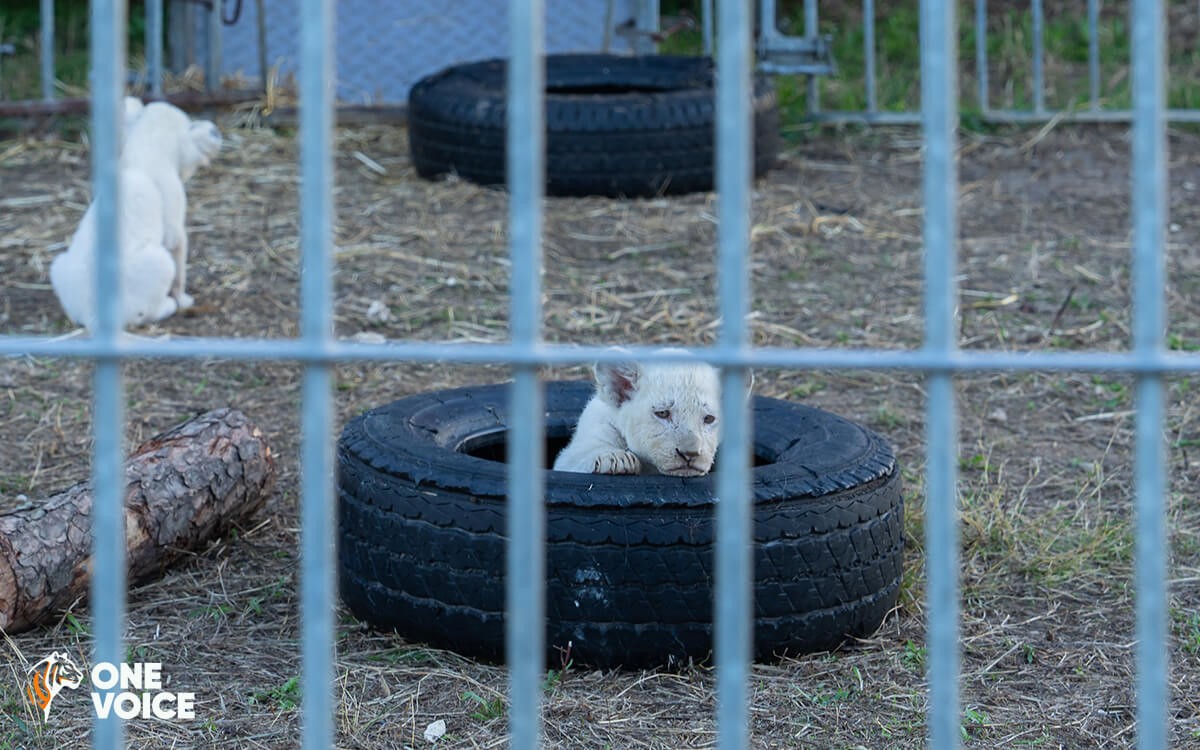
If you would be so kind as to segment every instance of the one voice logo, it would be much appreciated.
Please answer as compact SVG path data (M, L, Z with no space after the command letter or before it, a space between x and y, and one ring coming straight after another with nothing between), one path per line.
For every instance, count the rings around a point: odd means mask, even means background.
M90 673L91 695L95 715L102 719L114 714L123 719L150 718L165 720L191 720L195 718L195 694L191 692L170 692L162 689L161 663L152 662L115 665L107 662L100 662L92 666ZM26 696L44 721L48 721L53 701L63 689L78 689L84 681L84 673L67 653L55 651L29 668L29 681L26 687Z

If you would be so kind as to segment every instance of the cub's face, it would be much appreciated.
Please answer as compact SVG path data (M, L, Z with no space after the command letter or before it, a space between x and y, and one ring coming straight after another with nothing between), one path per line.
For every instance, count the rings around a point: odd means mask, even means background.
M600 396L617 407L617 424L630 450L645 464L651 465L661 474L687 477L704 475L711 470L719 441L720 419L720 387L717 371L707 364L632 365L598 365L596 371Z

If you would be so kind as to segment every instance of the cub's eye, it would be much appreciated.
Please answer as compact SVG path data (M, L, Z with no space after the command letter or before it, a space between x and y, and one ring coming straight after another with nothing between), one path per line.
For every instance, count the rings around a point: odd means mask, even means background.
M658 418L664 420L670 419L671 415L671 412L668 408L663 410L658 410L654 411L654 415Z
M709 424L710 425L716 422L716 416L710 414L705 416L703 420L705 424Z

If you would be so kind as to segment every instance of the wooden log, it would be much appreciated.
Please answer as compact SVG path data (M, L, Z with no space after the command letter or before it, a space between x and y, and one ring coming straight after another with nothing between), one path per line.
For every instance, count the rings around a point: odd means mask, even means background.
M131 583L147 580L189 550L202 550L208 541L245 522L264 505L275 478L275 460L261 432L240 412L226 408L202 414L144 443L128 457L126 470L125 517L128 570ZM91 571L92 488L85 482L43 501L0 512L0 630L12 633L28 628L87 595Z

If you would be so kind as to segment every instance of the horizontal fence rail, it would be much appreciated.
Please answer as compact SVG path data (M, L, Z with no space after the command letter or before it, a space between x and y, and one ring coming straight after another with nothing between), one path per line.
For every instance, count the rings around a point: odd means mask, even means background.
M345 362L437 362L471 364L541 364L553 366L627 361L630 356L648 361L671 362L694 361L688 354L696 354L713 365L756 368L861 370L1048 371L1054 370L1183 373L1200 371L1200 353L1163 351L1145 354L1120 352L957 350L951 352L893 349L749 348L735 353L715 348L695 348L675 354L659 352L659 348L635 345L624 347L630 354L614 353L609 347L544 344L532 350L503 343L461 344L419 341L373 344L334 340L317 349L295 340L198 338L156 342L128 339L109 344L86 340L62 341L55 338L0 336L0 356L48 356L92 359L108 357L131 359L205 359L224 358L248 361Z
M282 360L303 363L301 492L303 748L332 748L336 734L334 635L335 583L331 365L342 362L504 363L513 369L513 447L509 471L508 642L511 746L523 750L539 747L544 566L543 407L537 367L626 360L631 354L602 347L547 344L541 332L543 0L512 3L508 104L512 339L507 343L396 342L377 346L333 340L333 1L303 0L304 65L301 74L301 337L292 340L215 338L157 341L123 337L118 329L118 259L112 250L100 253L96 282L99 325L93 339L0 336L0 354L94 359L95 566L92 589L95 661L124 661L125 591L121 362L139 358ZM957 29L954 0L921 0L922 110L924 149L925 322L923 347L897 350L752 348L748 325L751 176L751 15L744 1L717 2L717 145L719 305L722 319L716 346L672 353L641 346L629 347L633 356L648 362L676 362L698 357L721 368L729 443L742 446L751 440L750 412L741 394L749 367L903 370L927 375L926 559L929 605L930 741L937 750L956 747L960 741L955 375L975 371L1104 370L1133 373L1138 378L1135 452L1137 677L1138 743L1143 748L1164 748L1167 740L1166 488L1163 437L1164 375L1200 372L1200 355L1164 351L1164 242L1167 208L1164 8L1161 0L1136 0L1133 15L1133 347L1129 352L965 351L957 348L955 263L957 246ZM715 622L718 743L722 750L749 747L751 525L748 456L718 468ZM100 247L116 248L119 212L116 169L125 65L123 0L96 0L91 4L92 165ZM1121 113L1098 110L1097 0L1089 0L1091 108L1071 117L1115 117ZM1042 4L1034 0L1036 102L1031 113L990 112L992 116L1048 117L1042 96ZM108 750L123 747L123 726L115 716L95 722L94 746ZM977 48L980 103L988 102L986 50ZM867 121L887 121L904 113L867 112ZM867 80L869 109L876 105L874 69ZM816 25L816 1L807 0L804 15ZM986 23L985 2L978 0L976 28ZM816 94L811 84L813 115L823 117Z

